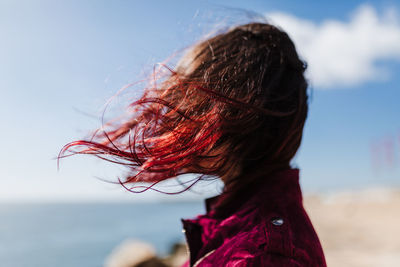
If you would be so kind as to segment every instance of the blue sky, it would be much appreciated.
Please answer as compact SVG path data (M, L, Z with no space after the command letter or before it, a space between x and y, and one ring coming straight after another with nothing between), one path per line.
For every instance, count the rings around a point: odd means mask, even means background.
M299 52L310 63L309 76L313 91L310 112L301 149L294 162L301 170L303 191L326 191L378 185L400 185L400 125L399 120L400 74L400 6L394 1L154 1L4 1L0 3L0 44L1 136L3 152L0 156L0 200L84 200L147 198L129 195L120 188L97 180L95 176L112 179L120 172L119 168L85 157L69 158L61 162L61 170L57 171L55 158L60 148L67 142L86 136L88 132L100 126L100 118L104 103L124 85L141 79L150 72L154 64L163 60L173 53L189 45L222 21L242 22L247 20L236 8L246 8L264 15L288 31L298 46ZM134 87L128 93L134 96L140 95L140 87ZM120 99L114 103L115 108L124 102Z

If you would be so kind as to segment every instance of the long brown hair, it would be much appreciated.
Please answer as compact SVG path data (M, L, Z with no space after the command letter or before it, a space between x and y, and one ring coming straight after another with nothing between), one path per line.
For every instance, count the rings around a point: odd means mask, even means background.
M60 153L60 158L73 154L90 154L129 167L129 173L121 183L125 186L137 182L149 182L154 183L186 173L199 173L205 175L216 175L224 178L226 190L231 190L233 194L256 180L265 179L273 172L288 167L300 145L308 108L307 93L307 83L304 77L305 63L300 60L293 43L286 33L274 26L264 23L251 23L232 28L193 45L178 63L175 69L169 69L167 76L157 77L158 82L147 87L142 97L128 107L128 116L124 121L110 122L100 131L96 131L90 139L72 142L66 145Z

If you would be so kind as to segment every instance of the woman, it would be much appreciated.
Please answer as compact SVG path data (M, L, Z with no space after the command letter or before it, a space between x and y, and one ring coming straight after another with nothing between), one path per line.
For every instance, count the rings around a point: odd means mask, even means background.
M308 110L307 83L304 77L305 65L299 58L294 45L286 33L271 25L263 23L251 23L236 27L200 42L191 47L175 68L163 77L154 77L155 81L145 91L144 95L131 105L129 116L124 122L107 124L106 130L97 132L92 139L73 142L65 146L60 155L71 153L92 154L110 161L126 165L130 171L125 180L120 182L126 189L134 191L137 187L128 188L129 184L140 182L152 183L148 188L163 180L187 173L201 173L200 180L209 175L217 175L224 181L224 192L216 198L207 200L207 213L192 220L183 220L191 257L185 266L326 266L321 245L302 204L302 194L299 185L299 170L290 168L290 162L295 155L301 143L302 133Z

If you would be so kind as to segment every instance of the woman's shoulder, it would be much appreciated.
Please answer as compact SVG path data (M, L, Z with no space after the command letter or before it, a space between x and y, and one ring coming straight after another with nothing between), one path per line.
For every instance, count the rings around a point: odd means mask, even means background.
M317 236L304 210L300 206L292 207L292 214L285 211L280 212L274 211L266 211L262 204L258 207L254 207L253 211L244 216L233 215L221 222L220 226L216 228L213 237L217 239L223 239L223 242L216 248L208 252L199 259L196 266L303 266L326 266L323 253Z
M298 174L295 170L282 174L273 181L256 188L253 195L250 199L244 200L242 205L228 216L218 219L212 216L212 212L192 222L197 226L192 228L192 234L187 235L189 245L196 242L197 238L192 237L201 236L201 244L197 244L200 250L190 249L196 262L203 263L196 266L326 266L322 248L317 235L309 218L303 206L301 190L298 181ZM197 231L199 235L193 234Z

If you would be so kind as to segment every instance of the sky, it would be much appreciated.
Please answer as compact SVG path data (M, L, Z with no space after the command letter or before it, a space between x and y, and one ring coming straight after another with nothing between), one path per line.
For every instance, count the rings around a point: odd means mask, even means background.
M180 51L216 28L251 21L244 9L256 12L272 23L287 31L294 41L300 55L308 64L307 76L311 90L310 110L301 148L293 163L301 172L301 184L304 192L323 192L381 186L394 187L400 185L400 76L400 5L395 1L222 1L44 1L0 0L0 73L1 111L0 201L95 201L199 198L217 193L221 185L217 182L201 184L194 190L203 194L188 193L183 196L166 197L153 193L134 195L126 192L119 186L104 182L96 177L112 180L123 171L118 167L83 156L78 156L62 160L58 171L55 158L64 144L86 136L101 125L100 119L105 104L121 87L144 78L151 73L153 66ZM111 117L129 98L141 96L141 88L139 83L114 101L106 117Z

